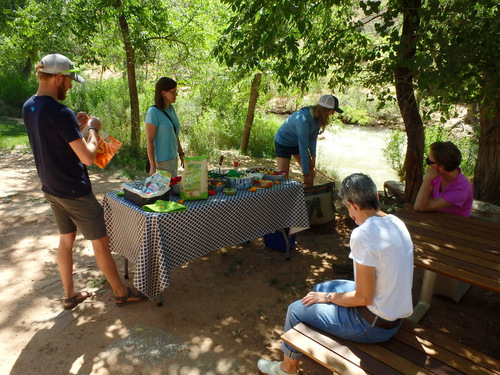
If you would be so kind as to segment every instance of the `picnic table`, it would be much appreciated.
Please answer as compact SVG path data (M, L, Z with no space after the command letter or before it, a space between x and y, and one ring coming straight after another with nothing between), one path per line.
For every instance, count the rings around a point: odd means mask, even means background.
M251 192L246 189L238 190L236 195L232 196L219 192L205 200L186 201L187 211L170 213L147 212L137 205L114 192L105 195L103 204L107 230L110 237L110 249L136 264L134 286L151 299L161 295L162 290L170 285L169 273L172 269L220 248L239 244L285 228L290 228L289 235L309 228L309 222L302 183L283 178L279 183L267 188ZM170 201L178 201L179 197L172 195Z
M418 322L425 314L430 306L435 284L436 274L442 275L499 293L500 289L500 223L493 222L470 217L463 217L440 212L415 212L412 205L406 204L396 210L394 214L404 221L409 231L414 244L415 266L424 269L424 273L419 300L410 319L414 322Z

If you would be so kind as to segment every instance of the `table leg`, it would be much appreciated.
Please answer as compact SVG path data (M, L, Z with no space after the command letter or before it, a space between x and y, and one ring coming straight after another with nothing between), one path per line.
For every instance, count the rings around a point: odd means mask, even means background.
M278 230L282 233L285 243L286 251L286 255L285 253L286 260L289 260L290 258L290 244L289 237L285 229L281 228L283 229Z
M413 314L407 318L411 321L417 323L421 320L430 307L432 297L436 278L436 273L426 270L424 272L421 290L418 302L414 308Z
M160 293L157 298L157 306L161 307L163 304L162 297L162 293Z
M128 260L129 259L125 258L124 269L124 278L127 279L129 278L128 267Z

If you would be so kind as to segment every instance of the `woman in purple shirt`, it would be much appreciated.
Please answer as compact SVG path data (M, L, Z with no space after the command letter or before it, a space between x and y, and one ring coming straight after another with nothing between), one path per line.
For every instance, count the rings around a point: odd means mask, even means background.
M430 153L426 160L429 167L426 172L424 179L417 196L414 207L415 211L425 212L426 211L441 211L456 215L467 217L470 215L473 201L473 189L471 184L465 176L463 175L459 166L461 162L461 154L459 149L453 143L449 142L436 142L430 145Z

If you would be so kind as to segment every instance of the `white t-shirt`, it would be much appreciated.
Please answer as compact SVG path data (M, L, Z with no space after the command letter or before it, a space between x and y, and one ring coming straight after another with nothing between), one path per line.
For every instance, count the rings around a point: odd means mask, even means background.
M349 257L359 264L376 268L376 286L373 304L368 307L371 312L386 320L393 320L410 316L413 311L412 297L413 267L414 263L413 252L413 244L409 233L404 223L398 218L392 215L382 217L372 216L352 231L350 243L351 252ZM354 276L356 280L356 267L354 267L355 272Z

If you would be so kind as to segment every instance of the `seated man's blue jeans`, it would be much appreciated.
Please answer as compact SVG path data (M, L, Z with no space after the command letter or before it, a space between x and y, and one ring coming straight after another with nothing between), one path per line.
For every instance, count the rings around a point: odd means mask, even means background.
M345 307L330 303L319 303L306 307L300 299L289 305L286 317L284 331L286 332L301 322L306 323L320 330L351 341L363 343L377 343L387 341L397 332L399 327L389 329L385 329L374 327L360 315L355 307ZM343 293L355 290L355 285L354 281L344 280L332 280L317 285L312 289L317 292L328 292ZM297 349L283 342L281 348L285 355L293 359L298 359L303 355Z

